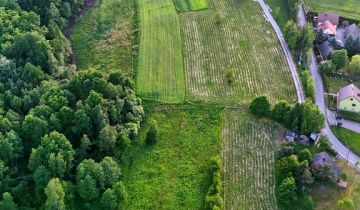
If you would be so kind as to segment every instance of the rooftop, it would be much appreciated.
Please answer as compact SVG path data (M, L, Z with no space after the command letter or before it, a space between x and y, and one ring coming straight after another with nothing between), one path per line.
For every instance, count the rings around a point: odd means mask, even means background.
M340 101L345 99L348 98L352 97L359 101L360 103L360 91L354 84L350 84L350 85L344 87L340 89L338 93L338 97Z
M339 15L334 14L330 13L318 13L318 20L317 18L318 23L327 21L327 20L331 22L333 25L337 26L339 23Z

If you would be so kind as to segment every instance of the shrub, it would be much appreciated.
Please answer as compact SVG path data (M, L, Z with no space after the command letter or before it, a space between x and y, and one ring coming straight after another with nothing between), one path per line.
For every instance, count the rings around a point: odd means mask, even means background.
M337 70L344 68L348 62L348 58L347 51L343 49L344 50L335 50L331 56L331 60L334 64L335 65Z
M330 76L336 73L336 68L334 64L333 64L331 60L324 60L326 61L322 61L319 65L319 69L321 73L326 75L329 76Z
M233 83L235 78L235 74L233 69L226 69L225 72L225 77L228 84L232 84Z
M353 201L349 198L345 198L343 199L338 201L337 206L340 209L347 210L351 210L355 209Z
M304 70L306 71L301 72L301 80L304 87L306 96L312 99L314 98L315 94L315 82L313 78L308 70Z
M305 160L310 163L312 159L312 156L310 151L308 151L310 150L306 148L302 150L301 150L299 154L299 161L301 162Z
M223 200L221 194L222 194L221 189L222 191L222 184L221 169L222 165L220 157L216 156L211 159L211 184L209 188L208 192L205 198L205 209L212 210L218 209L222 209L223 207Z
M287 177L283 179L281 183L278 187L277 191L278 197L279 202L282 204L287 205L292 201L296 199L296 190L295 179L292 177Z
M150 126L148 132L147 130L146 139L146 143L149 145L154 145L157 141L158 134L157 121L156 121L152 119L151 121L150 119Z
M271 105L268 98L265 96L259 96L255 98L254 98L249 107L251 113L258 117L268 116L270 113Z

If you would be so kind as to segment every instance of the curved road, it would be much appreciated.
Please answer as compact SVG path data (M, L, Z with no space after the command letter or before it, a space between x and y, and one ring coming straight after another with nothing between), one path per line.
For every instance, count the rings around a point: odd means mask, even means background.
M258 0L259 3L267 19L271 24L275 31L277 35L284 52L286 58L290 68L296 90L298 101L298 102L302 103L305 102L305 96L297 71L296 66L294 62L290 51L284 38L281 30L272 16L267 5L264 2L264 0Z
M358 160L360 160L360 158L352 152L351 152L349 148L344 145L333 133L330 128L329 123L327 118L326 124L324 130L323 128L321 132L323 135L327 135L329 139L332 143L333 148L338 152L339 156L346 160L353 165L355 165ZM327 112L328 110L326 107L324 97L324 90L322 78L319 72L318 68L318 64L314 54L313 54L311 59L311 63L309 67L310 72L314 79L316 84L315 99L315 104L317 104L322 112L327 116ZM300 8L298 18L298 25L302 27L306 24L306 16L302 6L300 6Z
M289 48L288 48L281 31L280 28L272 16L267 5L264 2L264 0L258 0L261 7L268 20L273 27L278 37L290 67L294 81L299 102L304 102L305 98L303 89L297 73L296 67L292 58ZM325 127L321 132L323 135L327 135L329 139L332 143L333 148L338 152L339 156L346 160L351 164L355 165L360 158L352 152L338 140L331 130L327 120ZM318 65L314 55L312 55L311 62L309 67L311 75L313 76L316 83L316 89L315 104L317 104L322 112L327 116L326 113L327 110L325 105L324 96L324 89L322 79L320 74L318 70ZM298 18L298 25L302 27L306 24L306 16L304 11L301 6L297 20Z

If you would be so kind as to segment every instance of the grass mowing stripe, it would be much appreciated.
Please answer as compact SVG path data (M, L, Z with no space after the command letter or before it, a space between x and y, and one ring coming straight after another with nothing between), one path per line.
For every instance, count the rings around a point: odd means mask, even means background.
M179 19L172 0L138 0L139 4L140 22L140 43L139 62L136 82L137 86L137 93L144 98L169 103L183 102L185 95L185 83L183 67L183 61Z

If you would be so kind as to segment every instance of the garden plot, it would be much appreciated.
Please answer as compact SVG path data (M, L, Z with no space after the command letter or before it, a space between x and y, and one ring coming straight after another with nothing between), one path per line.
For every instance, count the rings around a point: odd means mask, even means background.
M224 103L248 103L256 96L262 94L268 95L272 101L284 99L290 102L296 102L296 97L295 90L289 67L275 33L270 25L265 19L258 3L250 0L237 1L231 0L225 0L221 1L213 1L214 9L197 12L181 14L183 40L184 56L187 95L190 100L197 100L210 101ZM233 72L233 83L228 83L226 77L225 72Z
M277 208L275 193L275 164L274 149L272 143L276 129L273 123L267 121L263 121L252 119L247 115L236 111L225 111L223 116L222 135L223 148L222 149L223 169L224 191L224 209L230 210L235 209L265 209L269 210Z

